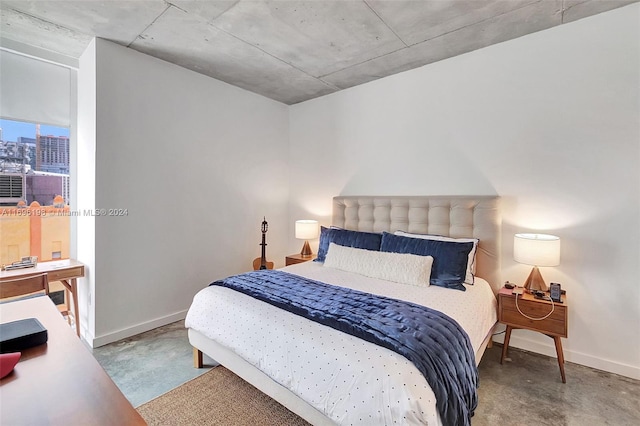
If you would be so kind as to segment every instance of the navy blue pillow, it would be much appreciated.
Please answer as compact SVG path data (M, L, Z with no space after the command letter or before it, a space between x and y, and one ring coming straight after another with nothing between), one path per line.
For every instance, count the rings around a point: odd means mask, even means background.
M380 251L382 235L378 233L363 232L334 228L329 228L321 227L321 231L317 258L313 261L324 262L329 246L331 242L343 246L371 250L376 251Z
M407 253L424 256L433 256L433 262L430 283L432 285L467 291L462 283L465 281L468 256L473 247L473 242L465 243L431 240L399 236L385 232L382 236L381 252Z

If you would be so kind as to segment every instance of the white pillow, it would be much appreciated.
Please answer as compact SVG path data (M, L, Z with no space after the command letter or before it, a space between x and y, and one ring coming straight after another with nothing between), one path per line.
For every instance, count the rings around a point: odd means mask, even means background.
M429 286L433 257L429 256L420 256L411 254L382 252L341 246L331 242L323 266L355 273L374 278L406 284L420 286Z
M472 242L474 243L471 251L469 252L467 266L465 279L464 283L469 284L474 284L475 260L479 239L473 238L454 238L436 235L424 234L414 234L402 231L397 231L393 234L400 236L424 239L439 241L466 243Z

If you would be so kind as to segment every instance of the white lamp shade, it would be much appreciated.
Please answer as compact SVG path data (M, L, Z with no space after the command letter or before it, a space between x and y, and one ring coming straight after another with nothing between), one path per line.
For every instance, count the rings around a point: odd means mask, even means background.
M537 266L556 266L560 264L560 238L554 235L542 234L515 234L514 239L514 260L520 263Z
M319 234L319 228L317 220L297 220L295 223L295 239L309 240L317 238Z

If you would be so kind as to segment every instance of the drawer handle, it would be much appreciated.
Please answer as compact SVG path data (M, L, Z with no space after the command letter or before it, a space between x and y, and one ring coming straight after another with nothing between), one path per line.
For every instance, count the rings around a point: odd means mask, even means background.
M539 321L543 320L547 318L553 313L555 309L555 305L552 299L551 301L551 311L547 314L544 316L537 318L536 318L529 316L522 312L518 305L518 295L516 295L515 298L515 305L519 313L526 318L531 320L534 321Z

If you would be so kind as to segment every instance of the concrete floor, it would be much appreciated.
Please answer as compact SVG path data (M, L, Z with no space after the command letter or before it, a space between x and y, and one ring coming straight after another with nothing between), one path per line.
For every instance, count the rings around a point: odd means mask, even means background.
M479 397L479 404L472 422L473 426L498 425L577 425L581 426L604 425L640 425L640 381L567 362L565 368L567 383L562 383L557 359L512 348L508 349L511 361L499 364L502 346L497 344L491 349L486 351L479 367L480 380Z
M93 349L93 355L114 381L134 407L138 406L206 372L208 368L199 369L193 368L193 361L192 348L188 341L187 331L184 327L184 320L107 345Z
M472 422L473 426L496 425L614 425L619 426L640 424L640 381L570 363L566 363L567 384L562 384L556 359L511 348L509 354L511 360L500 366L501 345L496 345L487 350L479 367L480 377L479 404ZM134 406L138 406L207 371L192 368L192 353L182 321L93 350L94 355Z

